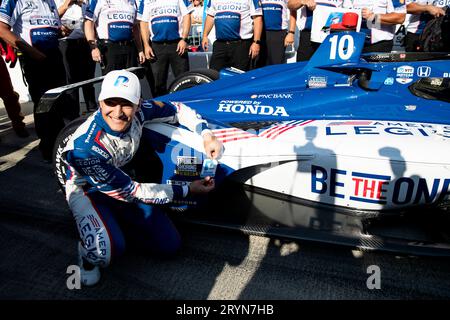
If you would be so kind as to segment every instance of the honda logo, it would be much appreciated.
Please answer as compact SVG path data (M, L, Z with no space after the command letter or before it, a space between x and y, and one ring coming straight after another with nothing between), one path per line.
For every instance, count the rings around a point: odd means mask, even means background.
M429 77L431 73L431 67L426 66L422 66L417 68L417 76L420 77Z

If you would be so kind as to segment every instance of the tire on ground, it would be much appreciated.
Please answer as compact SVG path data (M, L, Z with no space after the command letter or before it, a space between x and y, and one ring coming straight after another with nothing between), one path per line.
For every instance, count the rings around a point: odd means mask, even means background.
M68 142L71 137L79 126L87 119L88 115L82 116L74 120L64 127L57 137L53 151L53 171L57 179L58 184L64 194L65 194L65 190L66 174L67 169L66 164L62 161L61 157L62 153Z
M211 69L199 69L197 70L189 71L181 75L175 79L172 83L169 88L169 93L180 91L186 89L199 85L212 82L219 79L219 72L215 70Z

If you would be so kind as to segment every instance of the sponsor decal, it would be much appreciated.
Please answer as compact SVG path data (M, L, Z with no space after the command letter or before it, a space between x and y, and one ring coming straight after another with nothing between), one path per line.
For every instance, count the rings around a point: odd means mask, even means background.
M449 194L450 182L450 178L434 178L431 183L423 178L400 177L393 180L391 176L387 175L382 175L369 172L358 172L333 168L326 168L315 165L311 165L311 192L318 194L325 194L331 197L345 199L352 201L385 205L384 204L391 203L397 205L404 205L424 203L429 204L442 200Z
M406 105L405 108L406 111L415 111L417 107L416 105Z
M222 100L217 108L217 112L236 113L250 114L270 116L289 117L289 115L283 106L278 106L262 105L262 101L258 101Z
M327 86L327 77L323 76L309 76L308 81L308 87L311 88L323 88Z
M394 78L390 77L388 78L386 78L384 82L384 85L393 85L394 83Z
M325 128L325 132L326 136L349 135L382 135L380 134L397 135L424 136L424 137L435 136L439 129L439 135L450 139L450 126L437 127L431 124L419 123L397 122L388 122L374 121L366 123L363 121L343 121L341 122L330 122ZM412 109L415 106L404 106Z
M404 65L406 66L401 66L397 68L397 75L396 81L401 84L407 84L412 82L413 81L414 73L414 68L410 66Z
M449 78L450 77L450 73L446 72L444 73L443 74L444 79L445 78Z
M84 141L85 143L89 143L90 140L94 131L95 131L97 125L95 124L97 123L93 123L93 124L90 130L89 131L87 136L85 140Z
M95 145L93 145L91 149L93 151L101 155L102 157L107 158L110 156L104 151Z
M437 78L433 78L431 81L431 85L436 86L441 86L443 82L443 79Z
M26 1L25 3L24 10L37 10L38 8L37 4L34 3L34 1Z
M176 168L175 169L175 174L185 176L198 176L200 170L201 162L198 161L197 157L185 156L177 156Z
M293 98L293 94L280 94L275 93L271 94L255 94L251 96L251 99L291 99Z
M114 83L114 87L122 86L125 87L129 86L126 84L129 82L129 78L125 76L118 76Z
M431 67L427 66L421 66L417 68L417 76L420 77L429 77L431 73Z
M171 185L182 186L186 186L190 184L190 182L188 181L172 180L166 180L166 184Z
M75 163L79 166L83 166L82 167L86 166L90 166L95 165L100 163L102 161L98 158L88 158L84 159L75 159Z

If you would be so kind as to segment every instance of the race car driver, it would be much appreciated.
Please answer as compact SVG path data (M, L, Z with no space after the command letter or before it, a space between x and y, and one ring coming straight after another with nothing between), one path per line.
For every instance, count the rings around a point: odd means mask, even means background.
M193 110L185 106L178 106L149 100L140 103L141 88L137 76L125 70L116 70L108 73L103 80L99 97L100 108L93 114L78 128L70 139L62 154L62 159L67 165L66 198L74 216L81 240L78 247L81 276L81 284L88 286L96 284L100 278L100 267L107 267L113 259L121 255L125 248L125 239L143 250L169 255L175 253L180 245L180 236L170 220L161 209L153 205L166 203L185 197L189 194L200 194L210 192L214 187L214 181L208 177L194 181L188 186L141 183L134 181L122 170L124 165L131 161L138 149L143 126L145 122L177 122L202 136L207 157L215 158L220 154L221 144L208 128L207 123Z

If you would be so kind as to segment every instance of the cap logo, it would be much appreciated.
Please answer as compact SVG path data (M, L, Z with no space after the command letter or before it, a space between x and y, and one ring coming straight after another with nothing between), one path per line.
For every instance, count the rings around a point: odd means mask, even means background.
M124 86L127 87L127 83L129 82L129 78L125 76L118 76L115 82L114 81L114 86L116 87L120 86Z

